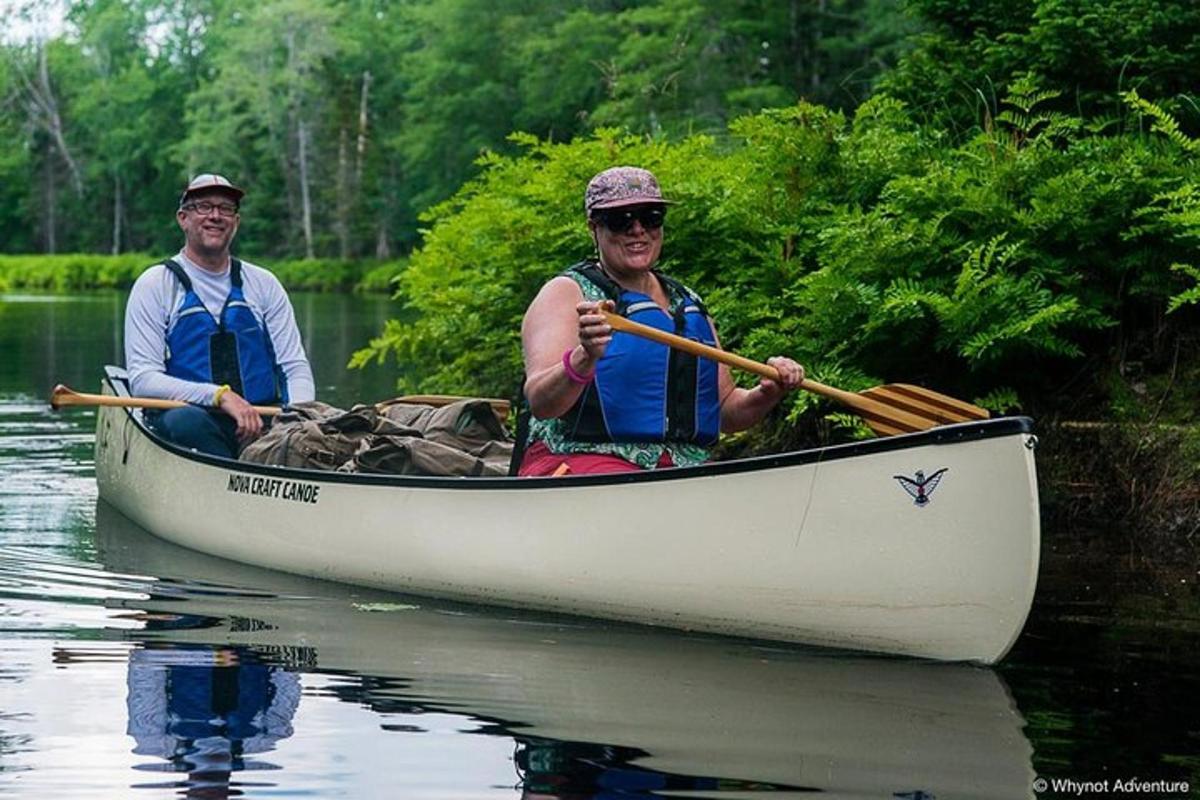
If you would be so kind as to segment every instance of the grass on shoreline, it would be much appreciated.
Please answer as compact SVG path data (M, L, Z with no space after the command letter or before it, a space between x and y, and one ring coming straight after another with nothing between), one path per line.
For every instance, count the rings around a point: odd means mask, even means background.
M79 253L50 255L0 255L0 291L33 290L56 291L73 291L106 288L128 288L147 267L160 262L163 257L140 253L109 255ZM270 270L291 290L389 292L393 290L393 279L406 267L407 259L385 260L295 259L254 261Z

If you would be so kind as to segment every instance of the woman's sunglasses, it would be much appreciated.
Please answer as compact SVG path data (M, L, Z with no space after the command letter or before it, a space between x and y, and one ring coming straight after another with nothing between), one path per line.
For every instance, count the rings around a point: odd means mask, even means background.
M628 232L637 220L646 231L657 230L663 226L667 209L661 206L643 206L637 207L622 208L603 210L598 210L593 213L593 218L613 233L623 234Z

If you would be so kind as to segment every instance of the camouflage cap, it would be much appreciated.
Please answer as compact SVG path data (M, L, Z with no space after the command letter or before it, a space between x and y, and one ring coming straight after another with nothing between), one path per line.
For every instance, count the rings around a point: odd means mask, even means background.
M228 179L221 175L208 173L204 173L196 176L189 182L181 194L179 201L180 207L185 203L189 195L196 192L209 189L219 189L232 196L234 200L240 202L245 193L242 189L231 183Z
M585 191L585 210L589 217L594 210L605 209L648 203L667 204L672 202L663 198L658 181L652 173L645 169L628 166L619 166L602 171L590 180Z

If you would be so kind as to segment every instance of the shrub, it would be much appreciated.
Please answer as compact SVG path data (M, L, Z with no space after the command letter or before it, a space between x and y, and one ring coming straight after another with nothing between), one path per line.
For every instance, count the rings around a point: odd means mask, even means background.
M656 172L667 196L679 202L668 211L663 268L705 295L727 348L761 360L780 352L799 358L816 378L857 390L888 379L917 383L1007 409L1058 384L1064 364L1111 356L1138 325L1189 297L1186 262L1194 245L1194 206L1181 211L1168 194L1196 178L1188 144L1153 132L1101 133L1068 116L1047 110L1056 97L1027 76L1015 81L994 121L963 142L917 123L900 101L878 96L860 107L853 118L805 103L738 119L727 142L698 135L673 144L602 131L592 138L557 144L515 135L524 152L512 157L486 156L479 177L423 218L430 228L396 289L410 322L391 321L353 363L396 358L407 367L405 389L514 395L522 379L519 330L523 310L543 282L591 251L581 207L581 191L592 174L614 164L638 164ZM808 395L795 396L793 416L815 403Z
M159 262L163 258L135 253L116 255L80 254L46 255L0 255L0 286L7 290L20 289L56 291L72 291L95 288L128 288L147 267ZM288 289L321 291L336 290L388 291L390 278L404 269L405 261L347 261L328 259L314 259L267 262L261 264L276 274Z

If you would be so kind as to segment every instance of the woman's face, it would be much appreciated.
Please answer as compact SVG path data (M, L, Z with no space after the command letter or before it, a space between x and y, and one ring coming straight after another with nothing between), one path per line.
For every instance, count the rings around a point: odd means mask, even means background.
M640 206L631 206L599 212L589 222L595 237L603 265L616 273L647 273L658 261L661 253L663 233L662 220L662 206L649 204Z

